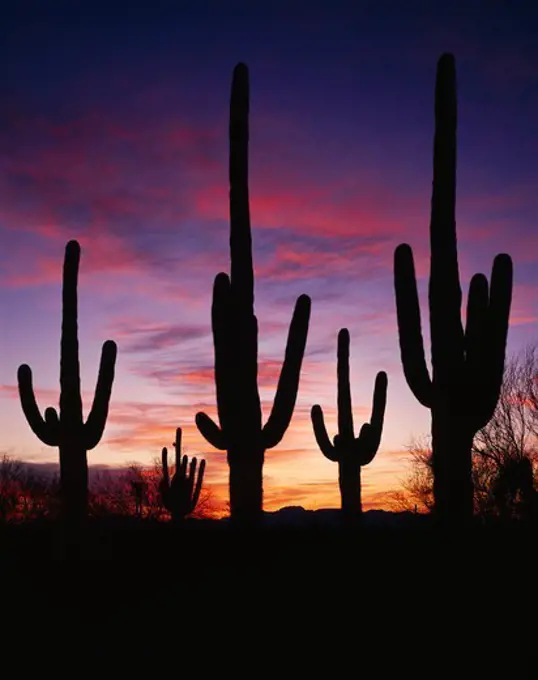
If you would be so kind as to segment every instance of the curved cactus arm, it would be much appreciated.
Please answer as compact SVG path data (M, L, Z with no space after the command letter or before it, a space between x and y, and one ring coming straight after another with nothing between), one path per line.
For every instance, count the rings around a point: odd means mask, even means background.
M223 431L208 415L203 412L198 412L195 417L195 421L199 431L206 440L215 448L222 451L227 450L227 443Z
M465 415L474 432L481 428L476 426L483 421L485 414L483 408L485 404L483 399L484 385L488 369L486 351L489 340L487 336L488 329L489 285L486 277L482 274L475 274L471 280L468 296L465 329L465 364L464 389L468 391L472 408L467 410Z
M488 345L491 364L489 373L490 379L489 390L498 394L502 385L506 352L513 287L513 265L511 257L506 254L500 254L495 257L492 269L489 303L488 326Z
M388 379L386 373L382 371L377 374L374 389L371 418L369 423L365 423L362 427L358 437L355 441L355 446L360 457L360 464L365 465L369 464L375 456L380 444L383 429Z
M388 382L387 372L381 371L377 374L374 386L374 391L370 424L374 427L379 428L383 427L384 418L386 406L386 401Z
M370 423L364 423L361 428L359 434L354 443L354 449L358 457L360 466L368 465L374 458L378 449L381 437L381 431L377 428L373 427Z
M189 472L186 478L186 497L188 500L189 512L192 512L194 508L192 502L194 487L196 472L197 461L196 457L193 457L190 464L189 468Z
M483 354L484 343L490 342L486 337L489 300L487 277L480 273L473 276L470 284L467 305L465 332L465 362L468 370L469 382L472 383L475 379L482 378L474 372L480 365Z
M400 352L405 376L411 390L419 402L427 408L431 408L433 396L433 389L426 362L421 327L421 318L414 263L412 250L408 244L401 244L396 248L394 258L394 279L396 298L397 318L399 333Z
M175 440L173 444L175 452L175 467L176 471L179 470L181 459L181 450L182 434L182 430L179 426L176 430L176 436Z
M323 411L319 405L314 405L311 410L311 418L315 437L318 446L326 458L334 462L338 461L338 456L336 447L331 442L325 426Z
M221 426L229 422L230 408L229 396L233 391L233 377L232 372L234 368L233 354L234 340L233 332L235 325L233 316L234 312L232 303L231 282L228 274L220 272L214 279L211 318L214 346L214 370L218 415Z
M183 455L180 466L176 468L175 477L181 480L182 482L187 480L187 475L188 457L187 455Z
M55 408L51 407L47 407L49 408L45 409L44 418L46 423L51 429L51 431L56 431L59 439L60 427L60 423L58 414Z
M99 442L103 434L107 419L115 371L115 365L117 354L117 346L115 342L108 340L103 344L97 381L93 403L87 420L83 427L85 446L87 450L93 449Z
M203 482L204 475L205 471L206 463L205 459L201 459L198 474L198 475L192 499L192 512L195 509L198 502Z
M299 385L301 368L305 350L309 324L311 305L311 299L306 295L301 295L297 300L289 330L285 354L271 413L262 431L262 440L265 449L273 448L281 441L291 421L296 402Z
M513 284L513 267L511 257L505 254L496 255L493 265L489 295L489 304L483 341L481 347L482 377L479 384L480 394L477 399L474 426L477 430L485 426L491 418L496 407L503 379L506 349Z
M38 438L45 444L49 446L59 446L59 426L54 426L54 422L59 423L56 415L56 421L50 418L43 419L37 404L33 387L32 372L30 367L24 364L19 367L17 375L18 377L18 387L21 405L25 416L31 428Z

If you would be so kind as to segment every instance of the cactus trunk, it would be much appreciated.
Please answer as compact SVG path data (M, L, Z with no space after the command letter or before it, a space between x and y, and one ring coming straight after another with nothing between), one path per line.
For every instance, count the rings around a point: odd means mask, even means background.
M435 503L435 511L440 524L453 523L462 526L473 514L472 453L471 455L474 434L471 430L458 422L458 418L447 409L435 407L432 412L432 462L434 478L433 488Z
M362 515L361 480L361 465L355 460L343 460L338 463L339 471L339 485L341 497L341 508L345 521L354 521Z
M62 507L63 521L70 536L83 528L86 520L88 501L88 474L87 451L73 443L59 446L60 472L60 490L62 501Z
M263 449L256 451L252 451L252 460L240 460L234 462L233 451L230 458L229 469L230 512L232 517L242 523L246 523L250 521L259 521L263 511Z

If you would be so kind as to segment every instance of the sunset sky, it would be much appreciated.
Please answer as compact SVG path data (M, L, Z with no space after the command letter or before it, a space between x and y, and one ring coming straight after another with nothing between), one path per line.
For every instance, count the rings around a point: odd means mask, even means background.
M57 461L57 450L46 447L34 436L22 415L15 377L20 363L31 364L41 410L58 403L62 264L66 241L77 238L82 247L79 287L79 341L85 409L91 405L102 342L113 338L119 348L109 419L101 445L89 453L90 464L151 463L181 424L187 453L207 458L206 483L221 504L228 500L226 455L209 447L193 423L197 410L216 414L210 312L213 276L229 269L228 231L227 122L232 69L239 60L248 63L251 78L250 182L258 322L260 383L265 417L269 414L295 300L302 292L312 296L311 322L296 412L281 445L265 454L265 509L297 504L309 508L338 507L337 467L318 451L308 415L314 402L323 405L331 436L336 432L336 338L344 325L351 332L351 373L356 431L369 416L375 372L385 369L389 378L384 434L378 455L362 474L366 508L382 508L406 472L406 444L429 431L429 412L416 402L405 382L400 361L393 289L393 251L404 240L412 245L417 263L425 333L428 338L429 209L432 173L433 101L436 60L444 50L455 53L459 88L458 205L457 210L461 277L465 300L471 275L480 270L489 276L494 255L505 251L513 256L515 283L508 351L512 353L538 338L538 4L483 2L364 1L180 2L74 2L21 0L3 5L0 25L0 451L33 462Z

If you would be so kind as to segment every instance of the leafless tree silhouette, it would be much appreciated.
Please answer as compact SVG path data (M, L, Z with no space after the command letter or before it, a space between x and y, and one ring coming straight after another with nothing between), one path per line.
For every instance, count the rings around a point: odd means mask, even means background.
M538 344L531 345L512 357L506 364L499 401L492 418L486 426L477 432L473 445L473 476L475 513L482 516L518 517L528 512L529 504L536 504L536 479L538 475ZM433 475L430 440L427 436L413 440L407 448L410 455L410 472L402 482L401 489L393 494L393 508L401 510L413 510L415 506L422 511L431 511L433 504Z

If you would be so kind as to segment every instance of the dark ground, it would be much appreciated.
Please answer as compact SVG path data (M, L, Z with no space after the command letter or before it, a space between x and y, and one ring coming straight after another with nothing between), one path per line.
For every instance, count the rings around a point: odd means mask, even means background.
M249 569L266 569L272 563L293 569L308 564L310 569L324 568L350 562L360 558L374 563L386 550L402 551L418 557L421 551L446 551L455 555L462 551L479 557L490 551L535 549L538 545L538 527L519 523L503 526L476 522L475 526L463 532L439 531L427 515L373 511L365 512L359 529L344 526L338 510L307 511L298 507L288 507L265 515L262 525L256 529L242 528L231 525L229 519L217 520L189 519L179 526L169 522L128 517L112 517L88 520L82 555L84 561L125 560L135 565L162 560L180 561L201 573L211 573L213 569L224 570L235 561L241 563L245 558ZM6 525L0 529L0 561L5 565L28 562L53 562L64 559L63 535L59 523L49 520L36 522Z
M51 523L4 527L0 534L0 566L3 588L0 598L3 626L1 644L4 667L14 658L19 666L37 658L43 669L65 666L77 676L86 677L93 663L106 678L118 663L122 677L148 659L177 675L247 675L251 677L306 675L336 677L339 664L359 677L392 678L397 668L396 677L446 677L448 663L457 663L453 673L460 677L473 656L480 673L475 677L535 677L536 659L530 676L519 670L535 647L538 573L537 527L477 527L460 534L435 531L425 516L376 512L367 513L360 532L338 528L336 511L311 512L290 508L266 516L266 526L256 531L232 528L228 521L190 520L179 530L170 523L142 521L130 518L90 522L84 562L62 561L62 540L57 526ZM508 644L516 649L511 668L501 670L497 660L508 652ZM493 662L494 672L485 673L485 661Z

